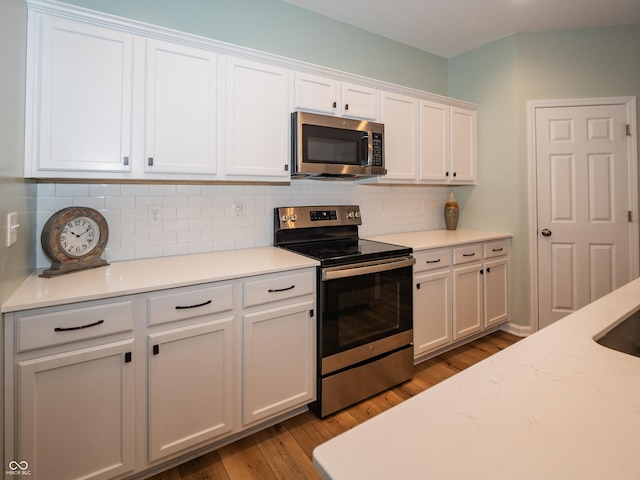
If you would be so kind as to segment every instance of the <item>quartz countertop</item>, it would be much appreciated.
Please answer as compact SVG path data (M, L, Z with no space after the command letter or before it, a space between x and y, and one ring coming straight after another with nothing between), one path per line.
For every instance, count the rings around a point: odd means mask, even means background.
M52 278L43 278L39 276L42 270L38 270L28 277L6 302L2 306L2 313L112 297L211 282L317 266L320 262L276 247L260 247L255 248L189 255L114 262L107 266L73 273Z
M410 247L415 251L427 249L446 247L451 245L472 243L495 240L512 237L512 234L504 232L490 232L474 230L466 230L430 230L369 236L368 239L382 242Z
M465 479L517 480L537 479L597 479L636 480L640 478L640 463L637 458L640 444L640 358L606 348L594 341L640 307L640 279L637 279L561 320L360 425L317 447L313 454L314 465L324 479L341 480L367 480L395 478L428 480Z

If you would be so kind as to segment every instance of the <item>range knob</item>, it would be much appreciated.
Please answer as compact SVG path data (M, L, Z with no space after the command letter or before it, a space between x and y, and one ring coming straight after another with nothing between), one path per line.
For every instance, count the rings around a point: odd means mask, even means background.
M347 219L351 219L355 218L355 212L351 211L348 211L346 215Z
M357 211L355 213L355 218L360 218L360 213L361 212Z
M288 219L288 215L286 214L282 214L280 218L281 222L286 222Z
M289 218L290 218L290 221L295 222L297 219L297 215L295 214L291 214Z

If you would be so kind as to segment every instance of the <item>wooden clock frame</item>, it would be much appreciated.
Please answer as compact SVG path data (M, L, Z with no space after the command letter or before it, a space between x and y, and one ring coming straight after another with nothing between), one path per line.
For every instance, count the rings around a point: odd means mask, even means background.
M68 207L57 212L48 219L41 233L41 243L43 251L51 262L51 267L43 271L40 276L47 278L108 265L101 257L109 237L109 227L103 215L96 210L88 207ZM61 246L61 235L62 231L68 223L79 217L87 217L95 221L98 226L98 240L96 246L89 252L83 255L73 256L68 255Z

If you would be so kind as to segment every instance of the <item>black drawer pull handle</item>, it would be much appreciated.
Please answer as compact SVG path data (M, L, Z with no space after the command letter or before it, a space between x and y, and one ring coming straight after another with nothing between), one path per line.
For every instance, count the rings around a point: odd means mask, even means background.
M212 303L212 300L209 300L202 303L193 305L183 306L179 306L181 305L175 306L176 311L177 310L184 309L198 308L199 307L205 306Z
M494 252L499 252L503 251L503 250L502 246L501 248L495 248L491 250Z
M475 256L475 251L474 253L464 254L461 256L466 257L470 257Z
M54 331L58 332L71 331L88 328L91 327L99 325L104 323L104 320L99 320L97 322L85 325L73 327L56 327L55 326Z
M427 260L426 262L427 264L438 263L442 260L440 259L436 259L438 260Z
M294 288L295 288L295 284L285 288L279 289L268 289L269 294L270 293L274 293L286 291L291 290Z

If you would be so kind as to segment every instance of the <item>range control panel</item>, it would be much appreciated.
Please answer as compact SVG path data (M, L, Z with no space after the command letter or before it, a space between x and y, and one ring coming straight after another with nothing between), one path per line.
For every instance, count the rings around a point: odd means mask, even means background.
M322 227L350 225L362 225L361 217L359 205L344 205L342 206L307 206L285 207L279 207L275 209L275 213L280 229L297 228Z

